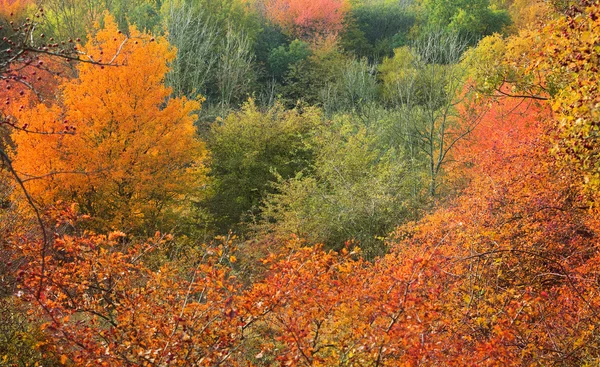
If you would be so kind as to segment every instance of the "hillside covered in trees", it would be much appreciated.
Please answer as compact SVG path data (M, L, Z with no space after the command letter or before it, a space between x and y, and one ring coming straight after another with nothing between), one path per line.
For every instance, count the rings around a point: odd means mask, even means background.
M587 0L0 0L0 366L258 366L597 366L600 361L600 2Z

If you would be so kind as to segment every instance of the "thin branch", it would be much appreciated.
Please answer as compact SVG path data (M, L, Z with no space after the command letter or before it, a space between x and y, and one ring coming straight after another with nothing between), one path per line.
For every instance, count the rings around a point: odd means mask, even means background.
M23 181L13 167L12 162L10 158L3 149L0 149L0 155L9 171L15 179L25 196L27 201L34 211L35 216L42 232L43 241L41 251L41 266L39 286L36 296L39 298L43 287L45 268L45 259L48 241L48 237L45 226L38 208L25 186Z

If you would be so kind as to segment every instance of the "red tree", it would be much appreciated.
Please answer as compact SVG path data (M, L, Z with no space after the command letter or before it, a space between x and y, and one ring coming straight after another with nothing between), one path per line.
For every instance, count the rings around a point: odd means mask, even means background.
M267 0L265 5L267 17L274 23L280 26L284 31L293 36L300 38L306 38L321 37L337 34L342 28L344 18L346 13L349 9L349 4L347 0Z

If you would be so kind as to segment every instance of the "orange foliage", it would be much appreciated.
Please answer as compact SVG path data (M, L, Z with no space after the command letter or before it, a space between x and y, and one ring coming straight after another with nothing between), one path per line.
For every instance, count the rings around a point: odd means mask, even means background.
M597 44L600 40L600 3L593 1L584 0L576 2L569 2L570 6L565 10L566 14L556 17L544 26L522 32L517 36L507 39L501 67L505 72L504 78L517 86L511 92L549 100L557 119L556 129L560 132L555 141L554 152L560 159L565 167L577 166L584 177L583 186L587 187L591 194L596 194L600 185L600 153L598 139L600 128L598 121L598 91L599 77Z
M13 165L26 181L27 187L32 196L44 207L60 199L75 200L83 211L97 219L101 228L139 229L142 224L158 225L162 217L187 195L199 195L200 185L204 183L204 163L206 152L203 144L195 138L194 111L199 109L199 103L182 98L172 99L163 82L168 69L166 64L176 55L163 38L156 40L132 28L130 39L121 34L112 18L107 18L105 29L99 31L84 49L94 60L118 64L106 67L88 63L78 64L78 78L64 81L59 88L63 93L56 103L46 105L39 102L34 108L21 108L14 113L18 121L36 134L17 131L12 135L18 149Z
M5 78L4 83L0 87L0 99L3 103L2 113L14 123L16 127L20 129L15 118L23 109L33 107L35 104L47 101L52 101L58 91L58 87L61 77L67 77L72 75L72 71L69 67L67 62L58 58L47 56L42 54L26 60L19 60L18 62L11 64L9 69L4 72Z
M19 16L30 6L35 3L31 0L0 0L0 17L4 17L6 18L11 17L11 20L14 20L14 17Z
M262 344L260 357L277 359L281 364L326 366L335 365L428 365L465 366L580 365L586 362L592 363L600 348L597 331L600 296L596 286L598 279L593 269L599 258L596 237L600 227L597 214L579 208L579 195L573 186L574 174L556 167L549 153L551 143L546 130L553 123L547 108L521 100L501 100L495 105L474 134L471 142L457 150L456 156L468 162L470 185L450 207L439 210L420 221L398 229L391 244L392 253L372 264L353 259L349 254L326 253L318 249L301 249L287 257L280 257L263 284L257 284L249 294L252 298L261 300L250 313L263 314L273 336Z
M322 37L329 35L335 35L342 29L344 17L349 8L349 4L347 0L267 0L265 5L267 17L273 22L278 25L288 33L293 36L301 38L314 38L315 36Z
M522 165L532 164L527 160L523 160L518 153L529 140L540 140L548 127L548 123L553 117L548 106L537 101L520 98L501 98L496 100L490 99L483 100L480 105L471 107L476 111L463 111L461 115L474 114L481 116L476 127L466 138L456 145L453 153L454 175L471 180L491 172L498 172L501 167L510 167L515 174L523 171Z
M566 165L551 152L557 141L568 144L577 125L569 117L578 116L583 123L594 116L595 110L583 108L591 103L585 93L571 97L560 94L555 105L523 99L499 99L483 109L488 111L468 140L458 140L453 158L469 181L461 196L421 220L398 228L390 240L391 253L372 262L363 261L354 251L326 252L319 248L304 248L301 241L289 241L288 252L268 256L265 277L243 292L226 264L236 261L221 247L190 250L190 260L167 263L154 272L142 260L165 240L159 235L144 245L129 244L124 234L116 231L107 236L63 234L75 219L70 211L59 212L54 241L44 260L39 258L41 244L16 238L13 243L27 261L19 275L26 298L36 298L45 319L45 333L55 339L55 350L63 362L78 365L140 366L160 365L417 366L496 366L597 365L600 361L600 278L598 274L600 218L597 208L588 206L579 168ZM144 138L124 132L151 126L149 136L159 127L138 123L149 110L153 121L171 122L162 112L187 111L179 119L189 121L188 101L167 102L164 110L157 108L157 101L167 99L167 90L160 86L166 67L156 59L169 54L167 45L143 40L138 48L117 35L115 26L109 22L109 31L102 32L90 49L92 55L118 52L127 65L97 73L98 66L81 65L79 80L65 83L63 104L36 106L40 130L64 125L55 123L67 117L78 127L76 135L52 136L47 140L15 136L21 150L25 145L47 171L67 162L89 162L94 158L85 144L90 143L105 158L104 163L116 180L135 180L119 164L135 171L146 164L129 164L113 156L132 158L122 140L133 146ZM78 179L60 181L47 180L30 180L32 192L44 196L33 183L43 181L47 190L77 192ZM93 170L86 172L94 190L102 187ZM595 77L585 69L584 90L596 91L588 82ZM565 91L575 91L571 76L565 76ZM551 106L560 120L560 134L553 133L556 126ZM33 163L19 163L19 169L33 169ZM50 277L41 282L42 266ZM179 141L165 141L177 148ZM135 205L134 194L126 204ZM116 129L116 121L128 130ZM564 103L577 100L577 106Z
M233 296L237 285L227 268L221 265L224 246L188 251L190 261L164 265L156 272L143 263L169 241L168 236L157 235L144 244L130 244L125 233L113 232L107 235L55 235L52 246L47 249L43 266L39 257L40 243L18 244L28 265L19 272L24 300L31 300L35 296L37 311L31 317L45 321L41 328L53 341L52 350L64 364L82 366L218 366L231 358L231 350L242 337L245 321L238 315ZM53 216L57 217L56 232L61 232L79 220L70 209L53 208ZM43 288L39 289L42 265L49 276L43 282Z

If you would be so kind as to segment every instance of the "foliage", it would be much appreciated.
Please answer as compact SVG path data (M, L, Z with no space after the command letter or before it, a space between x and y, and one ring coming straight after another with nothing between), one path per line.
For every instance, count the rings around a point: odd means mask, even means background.
M219 32L216 24L206 19L208 15L190 5L184 4L177 6L173 4L170 8L164 7L166 13L169 42L177 47L177 56L173 62L171 71L167 77L168 84L172 87L176 95L184 95L192 98L198 94L205 93L214 82L215 69L218 63L218 55L216 51L219 41Z
M246 98L251 84L253 80L252 71L253 71L251 62L252 60L250 40L242 33L234 33L233 29L229 28L221 44L221 53L217 63L217 77L216 84L220 93L219 102L222 108L227 107L235 103L239 103Z
M431 197L435 197L442 182L445 165L451 158L453 148L462 139L468 136L479 121L480 115L467 107L471 104L471 94L465 85L466 75L466 66L461 61L466 44L458 35L441 32L434 32L416 42L409 48L396 49L393 59L385 59L380 68L381 74L384 84L384 95L403 112L402 122L398 126L406 127L398 131L399 137L419 151L426 165L429 178L428 190ZM463 106L466 113L459 113L459 106ZM414 153L413 158L418 158Z
M121 366L591 366L600 363L600 298L598 273L600 220L598 209L598 57L600 5L593 1L449 0L352 0L353 13L346 2L207 0L61 2L48 0L48 11L26 6L28 2L0 1L8 7L0 8L0 61L1 97L0 240L0 333L0 365ZM200 104L172 94L195 98L199 92L207 93L213 111L230 115L211 124L207 150L197 138L193 124ZM206 245L190 237L165 235L163 229L193 235L206 230L205 209L215 217L217 230L227 234ZM122 26L132 21L147 29L164 24L178 52L162 38ZM50 37L77 30L90 31L87 47ZM130 15L104 21L107 28L87 28L105 7ZM490 35L464 54L467 44L492 31L505 31L511 36ZM267 108L251 100L236 111L236 105L254 90ZM56 60L79 60L70 79L60 79L71 69ZM28 18L47 13L47 29ZM172 61L176 70L168 76L173 91L163 85ZM397 43L401 45L379 65L375 63ZM508 26L507 14L520 19ZM273 5L289 6L289 15Z
M256 42L254 46L254 53L259 64L267 65L270 54L280 47L289 47L289 42L287 37L283 34L279 28L271 24L264 24L260 33L258 33Z
M309 39L323 37L337 34L342 28L344 17L349 8L349 4L347 0L266 0L265 5L267 18L274 23L278 25L289 35L302 39Z
M52 43L46 44L45 34L39 34L37 30L40 24L37 19L45 17L44 9L35 9L29 1L16 1L5 9L12 12L5 15L0 13L0 57L0 78L3 82L0 92L3 100L2 115L2 124L7 123L8 111L16 105L21 105L20 100L22 96L36 93L38 98L47 98L54 94L56 87L56 77L63 73L68 74L68 69L64 64L69 60L80 60L84 58L89 62L86 56L79 53L69 44L55 42L51 37L48 41Z
M29 260L27 267L21 270L23 298L36 298L40 306L32 316L44 321L41 327L48 336L54 340L54 348L62 363L89 366L170 365L187 366L191 364L201 366L222 363L232 356L228 347L243 338L244 322L237 314L237 307L233 300L235 284L226 266L219 265L228 260L223 246L208 247L188 253L189 257L177 263L166 263L157 271L153 271L144 264L144 259L169 240L159 233L146 244L129 243L123 232L112 232L107 235L70 235L57 233L43 263L39 262L38 249L39 243L28 243L22 254ZM77 219L73 212L57 208L57 230L74 225ZM41 267L45 267L50 277L42 283L39 276Z
M205 180L206 149L195 137L193 112L199 108L199 102L182 99L168 99L170 90L162 84L167 70L166 62L175 55L163 39L157 40L131 29L131 40L120 34L111 18L107 18L106 25L86 47L86 51L98 61L105 55L117 55L115 61L121 66L106 68L91 64L79 64L77 79L64 81L61 85L62 97L55 103L48 105L41 103L15 112L18 121L29 126L36 134L17 131L12 135L17 147L15 169L27 179L26 188L39 204L46 206L58 200L75 200L84 212L94 217L100 229L114 227L152 231L168 224L167 217L184 208L182 199L202 195L199 191Z
M87 33L93 30L94 25L102 23L105 11L109 11L114 15L121 30L127 32L130 24L134 24L140 29L148 31L156 31L161 21L159 12L160 8L159 2L152 0L120 0L116 1L96 0L85 1L63 0L41 0L38 4L45 9L45 15L42 30L47 36L62 40L74 40L78 38L86 38Z
M540 29L531 29L504 40L496 38L487 42L481 52L475 54L474 63L485 60L473 73L484 83L484 91L492 91L499 95L522 96L539 100L551 100L558 120L557 128L558 132L554 150L558 158L567 166L578 166L584 177L584 185L593 191L598 187L598 155L595 142L598 128L596 126L596 96L597 62L594 50L598 31L598 5L585 2L577 6L573 6L566 16L559 17ZM494 48L494 55L505 55L499 62L485 56L486 48ZM485 77L483 68L493 69L495 73L489 73L490 77Z
M344 248L339 254L306 248L292 250L292 254L272 257L271 270L265 281L257 284L249 294L263 300L251 313L263 312L273 335L265 340L257 357L274 359L279 363L303 363L309 365L359 364L408 365L426 364L451 366L478 365L582 365L594 363L598 348L596 275L587 271L596 264L598 253L596 235L598 228L597 214L577 208L576 193L568 183L573 179L572 172L558 171L549 154L550 141L542 136L550 121L547 107L506 100L496 105L473 136L472 145L462 146L461 156L470 161L463 172L472 179L466 191L450 208L442 208L418 222L399 227L391 244L392 253L369 263L356 259Z
M6 297L2 296L0 300L0 363L4 366L39 366L43 365L51 367L60 366L58 357L55 353L52 342L42 332L39 328L39 322L31 322L27 317L27 308L23 301L17 298Z
M162 7L168 32L167 38L177 49L177 56L173 63L173 68L167 78L168 84L172 86L176 94L194 98L199 94L205 96L208 106L217 106L220 110L219 115L223 115L229 107L237 105L246 99L255 80L252 49L258 32L254 14L240 0L194 3L187 1L168 1Z
M224 230L248 217L251 213L255 213L266 194L272 191L271 183L279 177L288 178L310 165L312 158L311 148L306 144L306 140L321 120L321 114L317 109L311 108L285 111L282 105L277 105L262 113L252 100L245 104L240 112L233 113L223 120L215 122L211 128L208 144L212 156L211 165L211 173L214 179L212 190L215 195L205 202L212 213L219 219Z
M308 175L304 172L276 185L277 191L266 200L263 210L262 231L272 231L279 237L285 238L291 233L312 243L324 243L330 248L338 249L347 241L356 240L365 251L365 255L371 258L384 252L383 239L393 228L397 224L403 221L406 214L407 198L404 179L406 175L402 162L403 158L402 153L393 149L386 150L382 148L377 135L363 125L350 120L349 116L339 116L330 123L319 128L310 143L315 152L314 173Z
M491 7L489 0L425 0L423 5L425 9L425 16L427 20L425 27L429 29L448 29L452 31L457 32L464 36L472 37L476 41L482 36L490 35L494 33L500 33L504 27L510 24L511 20L509 14L503 10L497 10Z
M244 0L221 0L217 1L209 0L168 0L163 3L162 8L164 16L168 19L170 13L175 9L186 9L193 14L200 14L202 21L210 21L215 24L220 33L224 34L228 28L232 27L236 33L242 33L246 34L252 44L256 40L257 36L261 31L262 25L259 19L252 1Z
M387 3L381 3L357 6L352 9L350 17L357 27L354 34L346 30L342 35L342 40L345 49L353 51L360 57L368 57L372 59L379 59L391 55L394 49L404 45L408 40L410 29L415 25L416 19L415 15L406 7L399 2ZM360 44L363 39L369 45Z
M281 100L286 106L291 108L301 102L311 105L316 105L321 106L328 89L342 74L346 58L341 52L336 43L331 40L327 40L319 44L313 46L311 55L303 61L290 65L281 88Z
M379 95L379 87L377 83L376 72L376 67L370 64L367 59L347 59L340 73L335 80L331 82L322 89L321 96L324 110L329 113L341 111L344 112L353 112L360 113L377 102Z
M509 11L512 22L511 29L515 34L520 30L533 27L537 27L540 24L550 20L553 16L554 10L549 2L542 1L514 0L510 6Z
M527 72L541 74L548 81L560 80L560 90L553 97L553 108L558 118L558 138L555 151L560 160L568 167L574 165L579 168L584 177L584 186L595 193L600 185L600 151L598 147L598 137L600 129L598 125L598 107L597 103L598 93L598 59L597 48L600 26L600 4L584 2L577 7L573 7L569 16L561 18L542 29L538 34L533 33L530 37L540 38L545 41L539 55L531 55L533 61Z
M297 39L290 43L287 47L280 46L271 50L268 60L269 70L272 76L278 81L282 81L284 76L288 71L290 67L308 58L312 53L308 44Z

